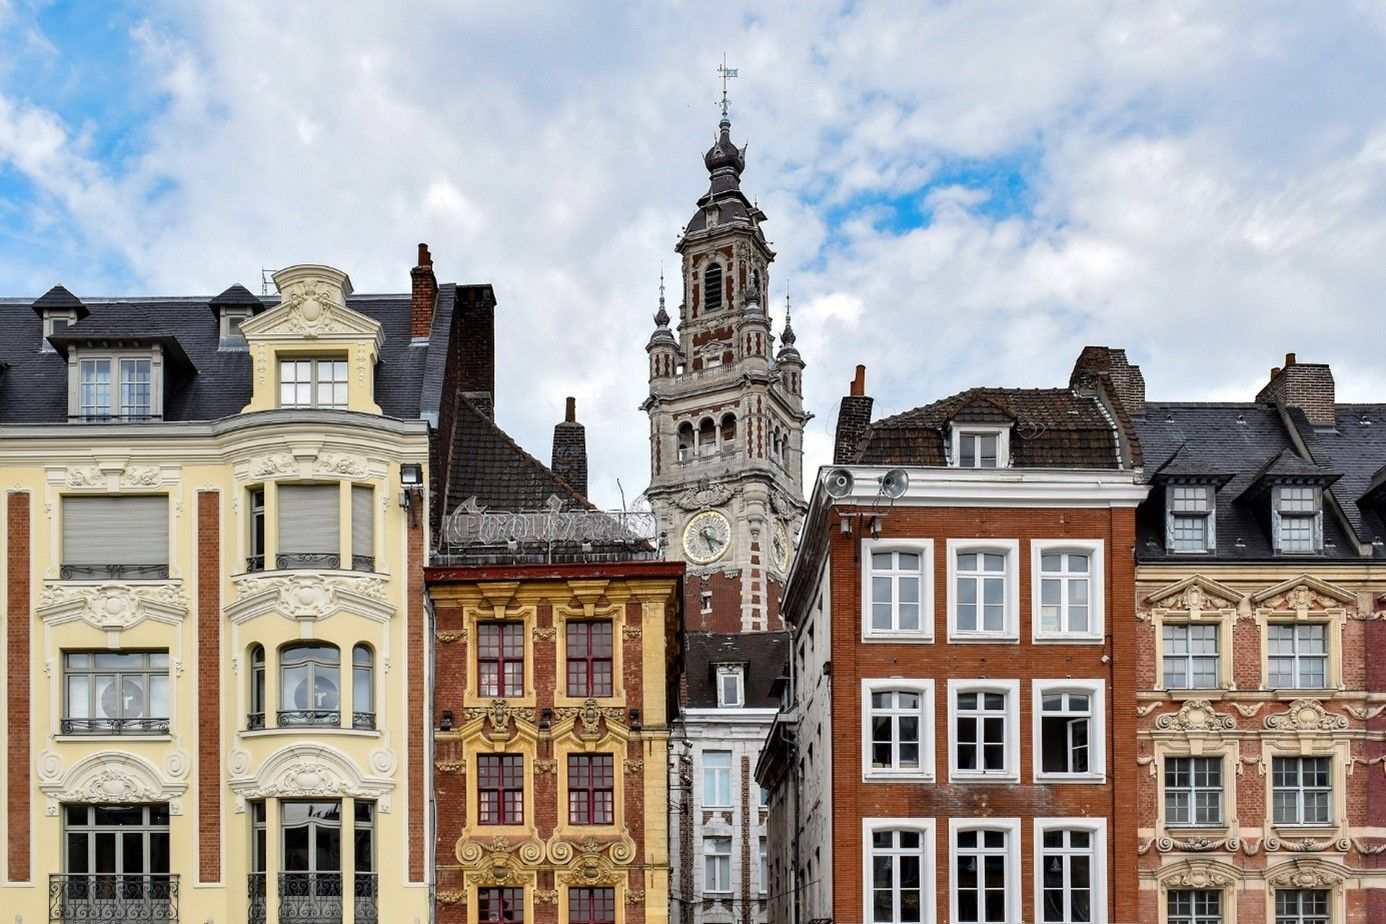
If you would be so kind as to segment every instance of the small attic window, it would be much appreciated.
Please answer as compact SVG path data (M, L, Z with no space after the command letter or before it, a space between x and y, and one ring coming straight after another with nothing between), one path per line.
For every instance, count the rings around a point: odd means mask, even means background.
M1296 485L1281 485L1274 488L1272 500L1272 529L1276 552L1287 554L1313 554L1321 550L1323 544L1322 527L1322 510L1320 489L1314 486Z
M43 322L43 336L40 346L41 352L55 352L53 345L46 339L56 333L61 333L77 321L76 312L69 310L55 310L44 311Z
M720 664L716 666L717 686L717 699L718 707L744 707L744 664Z
M1214 486L1205 484L1171 484L1166 487L1166 547L1174 553L1206 553L1216 549Z
M252 312L249 308L231 307L224 307L219 311L220 335L219 350L247 350L247 345L244 334L240 331L240 325L251 318Z
M1009 467L1009 453L1008 430L1001 428L986 428L953 426L951 459L954 467L967 468L996 468Z

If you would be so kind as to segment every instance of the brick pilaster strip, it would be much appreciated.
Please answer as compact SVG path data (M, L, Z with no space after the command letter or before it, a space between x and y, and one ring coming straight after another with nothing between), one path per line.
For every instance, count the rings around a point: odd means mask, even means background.
M221 561L220 548L220 491L198 492L198 560L197 564L198 634L197 678L198 694L198 767L199 883L215 883L221 881L221 619L220 596Z
M408 685L405 727L415 732L406 734L406 739L415 742L408 747L408 832L409 880L420 883L425 880L426 794L426 774L431 757L423 744L428 729L418 726L431 720L425 713L425 660L424 653L426 626L424 616L424 558L422 525L411 525L408 531L407 625L406 630Z
M30 778L31 666L30 627L32 616L30 609L31 598L30 495L26 491L9 494L7 506L8 546L8 638L8 696L6 705L7 745L8 879L13 882L27 882L30 878L30 830L31 808Z

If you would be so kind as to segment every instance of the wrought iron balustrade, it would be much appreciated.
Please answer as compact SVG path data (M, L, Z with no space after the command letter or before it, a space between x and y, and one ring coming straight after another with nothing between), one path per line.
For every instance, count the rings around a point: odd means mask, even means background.
M252 712L247 714L246 727L246 731L261 730L265 728L265 712Z
M280 872L279 877L279 924L342 924L343 908L343 881L341 872Z
M169 730L169 718L136 717L138 718L63 718L60 722L60 733L66 735L80 735L95 734L136 736L141 735L167 734Z
M170 567L166 564L132 564L110 563L108 564L63 564L60 569L60 579L67 580L107 579L114 580L168 580Z
M247 573L258 572L265 570L265 557L262 553L257 555L252 555L247 557L246 569Z
M276 555L275 563L277 569L283 570L306 569L339 569L341 565L341 557L339 553L331 552L283 552Z
M375 558L371 555L359 555L353 554L351 557L351 569L355 571L368 572L375 572Z
M248 874L248 924L267 924L266 875L262 872Z
M357 872L354 876L354 924L375 924L378 920L377 887L377 874Z
M65 874L50 876L50 922L121 921L178 921L179 876L173 874Z
M279 727L294 726L311 726L340 727L341 721L340 711L332 710L280 710L277 714L277 723Z
M352 712L352 729L372 730L376 730L376 718L374 712Z

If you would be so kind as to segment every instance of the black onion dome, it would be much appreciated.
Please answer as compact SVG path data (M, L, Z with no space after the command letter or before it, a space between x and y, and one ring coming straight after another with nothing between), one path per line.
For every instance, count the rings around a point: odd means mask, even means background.
M705 155L704 160L709 173L714 173L724 168L730 168L738 178L745 168L745 147L738 149L730 139L730 121L724 118L719 125L719 137Z

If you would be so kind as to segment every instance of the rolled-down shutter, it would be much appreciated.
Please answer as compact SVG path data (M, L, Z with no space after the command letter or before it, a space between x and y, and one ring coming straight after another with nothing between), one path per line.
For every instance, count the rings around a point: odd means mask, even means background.
M281 485L278 489L279 524L278 547L280 554L338 554L340 550L340 514L338 485Z
M374 555L374 500L374 490L369 486L354 485L352 489L351 499L352 511L352 529L351 544L353 557L364 557L369 558Z
M167 566L169 562L168 549L168 500L166 495L152 496L115 496L65 497L62 502L63 564L80 566L103 565L124 565Z

